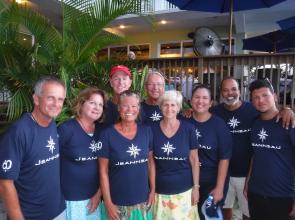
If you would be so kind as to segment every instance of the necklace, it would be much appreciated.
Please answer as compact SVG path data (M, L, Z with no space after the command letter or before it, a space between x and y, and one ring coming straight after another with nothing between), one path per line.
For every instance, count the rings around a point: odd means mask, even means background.
M86 127L82 121L82 120L77 118L77 120L81 126L84 131L89 134L94 132L94 124L91 125L91 127Z
M31 117L34 122L38 124L39 124L37 120L34 116L32 112L31 114Z
M31 117L34 122L38 125L42 127L46 127L50 125L48 124L50 124L52 120L48 120L42 119L42 115L38 120L35 114L35 117L33 113L31 113Z

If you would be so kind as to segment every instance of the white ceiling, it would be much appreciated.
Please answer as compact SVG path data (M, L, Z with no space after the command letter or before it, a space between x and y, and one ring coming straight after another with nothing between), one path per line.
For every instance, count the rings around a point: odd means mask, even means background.
M205 26L211 27L220 26L225 27L225 33L230 22L227 14L187 11L180 11L175 9L170 11L159 11L150 16L138 17L128 15L113 21L110 26L115 32L128 33L155 31L159 31L181 29L190 29L194 31L196 27ZM265 33L279 29L279 27L276 23L276 21L292 16L295 16L295 0L287 0L273 7L242 12L234 12L234 30L237 34L241 33L247 36L251 36ZM50 18L57 27L61 28L61 8L59 0L30 0L29 2L32 7L46 16ZM163 19L167 20L167 24L163 25L158 22ZM123 30L119 29L119 25L123 24L127 27ZM9 2L13 0L5 0Z
M125 16L114 21L110 26L118 32L125 33L145 32L153 30L160 31L178 29L190 29L193 31L196 27L203 26L213 27L218 26L222 26L227 27L229 24L229 18L228 14L187 11L181 11L174 9L175 10L158 12L150 16L141 17L131 16ZM276 22L277 21L291 16L295 16L295 0L288 0L273 7L269 8L240 12L234 12L234 30L237 34L242 33L247 35L245 36L251 36L264 33L280 29ZM163 25L158 22L163 19L167 20L167 24ZM125 29L118 29L121 24L125 24Z

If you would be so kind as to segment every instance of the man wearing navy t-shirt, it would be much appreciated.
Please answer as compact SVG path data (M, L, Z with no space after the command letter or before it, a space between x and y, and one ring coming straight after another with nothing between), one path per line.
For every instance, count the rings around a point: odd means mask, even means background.
M110 72L110 77L109 81L112 88L112 97L111 99L107 101L104 124L105 123L107 125L111 125L115 123L119 118L118 106L119 98L120 94L130 89L132 82L132 76L131 72L128 67L127 67L123 65L117 65L112 68Z
M272 85L266 80L256 80L251 84L249 89L251 93L252 102L255 108L261 113L259 118L254 123L251 132L251 142L254 152L251 163L250 171L245 184L245 193L248 197L250 214L252 220L288 220L295 219L295 129L291 128L288 130L284 129L280 124L276 123L276 117L279 112L276 106L276 97Z
M250 133L252 124L259 114L250 103L241 101L240 96L239 84L233 77L229 77L222 80L221 85L221 89L222 103L212 108L211 111L223 119L232 134L233 140L232 156L230 161L229 170L230 179L228 192L226 196L225 203L223 208L224 220L230 220L232 217L232 210L236 197L243 216L243 220L249 219L249 214L247 201L243 194L243 190L246 176L247 176L252 153L250 141Z
M222 103L212 108L211 112L222 118L226 123L232 134L233 140L232 156L230 161L229 170L230 179L229 184L229 188L227 193L223 210L224 220L231 220L232 216L232 209L236 198L243 215L243 220L248 220L250 215L249 214L248 206L246 198L243 195L243 190L245 181L248 171L252 153L250 138L251 127L255 119L259 116L259 112L255 110L255 109L251 103L242 101L240 99L240 91L238 81L232 77L227 77L222 80L221 85L221 93ZM285 109L279 114L283 119L284 124L287 128L291 120L294 128L294 121L289 119L294 119L293 111L289 109Z
M59 149L56 125L54 119L61 111L66 94L64 84L56 78L47 77L39 80L35 85L33 98L34 104L33 112L25 114L9 128L0 140L0 194L3 200L9 219L14 220L21 220L25 219L34 220L43 220L62 219L62 213L65 207L63 196L61 194L59 162Z
M147 94L147 99L143 102L141 104L141 117L142 123L147 124L152 124L161 120L163 116L161 111L158 105L158 100L163 94L165 90L165 80L163 76L158 70L154 69L149 69L149 71L146 77L145 84L145 90Z

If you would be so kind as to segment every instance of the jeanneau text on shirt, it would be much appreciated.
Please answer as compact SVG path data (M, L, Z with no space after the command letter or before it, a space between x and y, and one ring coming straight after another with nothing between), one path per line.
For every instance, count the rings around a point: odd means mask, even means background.
M147 163L148 159L146 158L144 159L142 159L130 161L126 161L122 162L123 161L119 161L114 165L117 166L121 166L130 165L134 165L138 164Z

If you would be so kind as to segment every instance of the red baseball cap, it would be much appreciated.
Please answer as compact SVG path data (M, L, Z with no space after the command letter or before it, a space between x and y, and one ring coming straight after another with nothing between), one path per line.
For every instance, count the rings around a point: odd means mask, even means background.
M126 73L131 79L131 73L128 67L127 67L123 65L118 65L114 67L113 67L110 72L110 79L116 72L120 71Z

